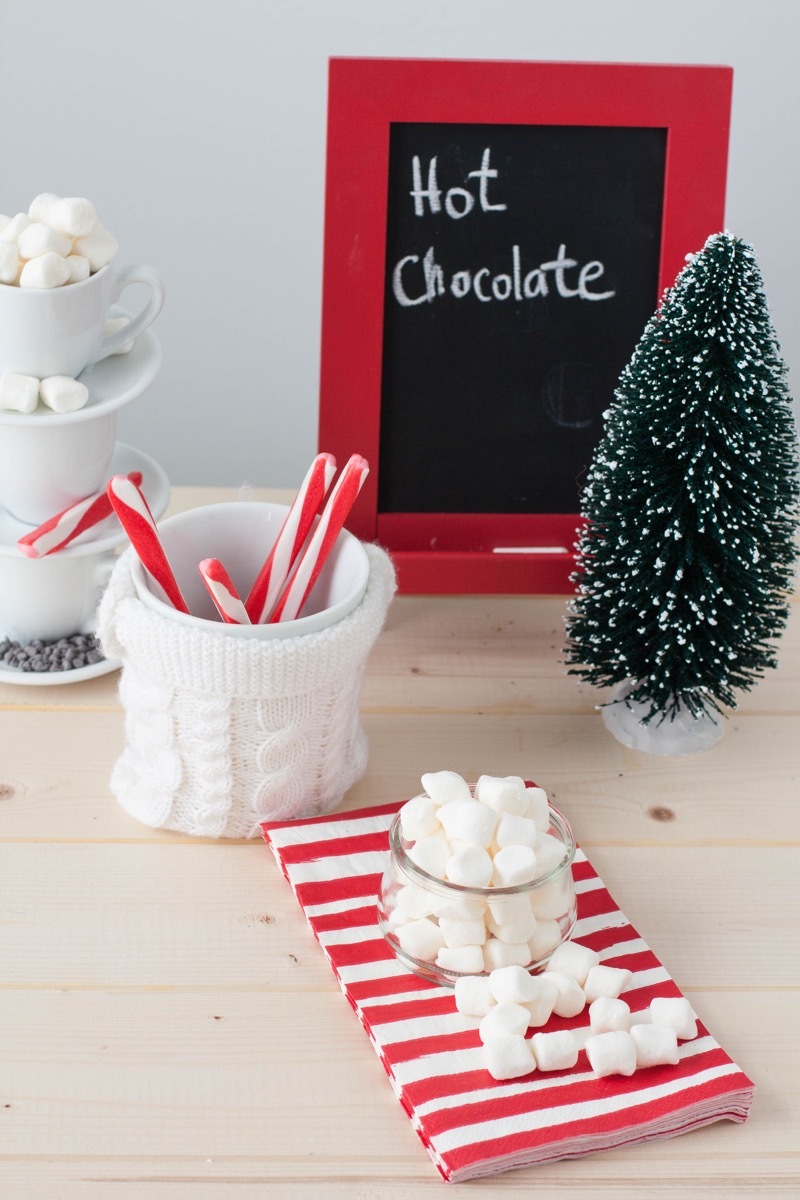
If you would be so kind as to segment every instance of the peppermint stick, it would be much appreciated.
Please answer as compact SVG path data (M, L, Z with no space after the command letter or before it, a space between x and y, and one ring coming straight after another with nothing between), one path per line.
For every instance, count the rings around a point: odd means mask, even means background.
M269 619L270 622L290 620L297 617L320 574L369 471L369 464L361 455L354 454L348 461L330 495L311 540L302 555L294 572L281 595Z
M20 551L29 558L39 558L61 550L88 529L98 524L112 514L112 507L105 488L102 490L68 507L19 539L17 545ZM126 477L137 485L142 485L142 472L132 471Z
M125 476L117 475L108 482L107 491L110 502L144 567L164 591L173 607L185 614L189 612L160 541L155 520L139 487Z
M321 453L315 458L310 467L273 546L248 595L245 605L250 621L255 624L267 621L277 598L305 542L321 503L329 487L336 469L336 460L331 454Z
M214 604L225 623L234 624L251 624L250 620L240 596L228 573L218 559L206 558L199 563L198 569Z

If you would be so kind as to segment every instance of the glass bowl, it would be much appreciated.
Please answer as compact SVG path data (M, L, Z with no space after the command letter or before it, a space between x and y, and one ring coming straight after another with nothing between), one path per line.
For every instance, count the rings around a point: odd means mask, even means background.
M425 872L407 854L413 843L403 838L399 812L395 817L389 831L390 859L381 881L377 908L381 932L399 961L422 978L442 986L452 987L461 975L487 975L496 966L518 963L532 973L543 970L557 946L572 937L577 917L577 903L572 868L576 845L568 820L550 804L548 834L562 843L564 856L548 871L534 881L507 887L472 887L452 883ZM440 949L449 950L472 934L485 940L473 942L468 955L476 969L454 969Z

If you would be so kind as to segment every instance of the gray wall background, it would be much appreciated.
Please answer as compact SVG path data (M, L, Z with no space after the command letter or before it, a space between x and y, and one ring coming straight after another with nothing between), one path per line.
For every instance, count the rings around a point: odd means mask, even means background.
M15 213L40 191L89 196L121 243L119 262L150 262L164 275L169 299L156 327L165 357L154 386L122 415L120 437L158 458L175 484L297 486L316 448L321 291L327 59L332 55L437 57L727 64L735 69L726 226L755 245L793 386L800 391L800 332L797 322L800 78L797 61L800 8L796 0L463 0L139 0L0 0L3 65L0 82L0 211Z

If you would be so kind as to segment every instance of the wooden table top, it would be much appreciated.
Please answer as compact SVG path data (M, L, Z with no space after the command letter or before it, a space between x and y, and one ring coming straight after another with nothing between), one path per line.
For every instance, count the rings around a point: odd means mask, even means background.
M110 793L109 775L124 739L116 674L59 687L0 687L0 1195L9 1200L254 1200L268 1195L295 1200L424 1200L445 1190L337 985L267 847L261 842L215 842L151 830L124 814ZM371 752L367 772L343 801L351 809L411 795L423 771L535 775L565 814L614 897L681 987L717 1039L758 1086L748 1123L721 1122L683 1137L508 1174L464 1186L471 1197L562 1193L572 1200L667 1197L800 1196L800 1075L797 1062L800 973L798 926L800 803L800 614L795 603L779 666L742 700L715 749L685 759L661 759L626 750L606 732L595 709L598 695L566 675L562 663L564 597L398 597L370 660L361 700ZM175 489L171 511L234 496L232 489ZM259 490L256 497L282 500L287 494Z

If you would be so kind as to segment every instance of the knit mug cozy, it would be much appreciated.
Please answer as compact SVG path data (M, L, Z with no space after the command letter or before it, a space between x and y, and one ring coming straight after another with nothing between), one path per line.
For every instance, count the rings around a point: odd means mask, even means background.
M208 629L184 625L146 607L136 595L131 576L132 550L126 551L117 562L99 609L98 632L106 657L121 659L120 695L125 714L125 746L111 773L111 788L122 807L143 824L201 836L237 838L258 836L261 821L301 818L333 810L367 767L367 744L358 709L366 659L380 631L396 587L395 572L387 553L375 545L364 545L370 562L366 595L355 610L336 624L317 632L273 640L225 636L223 624Z

